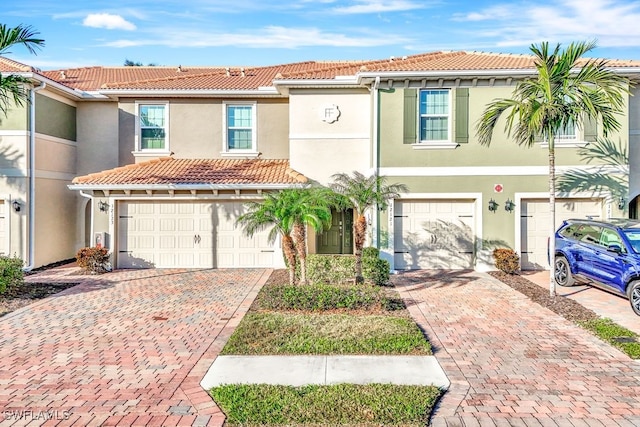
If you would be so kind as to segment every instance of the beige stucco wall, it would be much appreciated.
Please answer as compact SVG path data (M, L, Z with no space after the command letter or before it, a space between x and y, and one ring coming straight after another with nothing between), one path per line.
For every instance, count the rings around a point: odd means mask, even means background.
M372 122L371 95L367 90L359 89L329 90L308 90L290 90L290 129L290 159L292 168L312 179L324 184L330 182L332 174L344 172L349 173L355 170L365 173L371 166L371 134ZM327 105L336 105L340 112L339 119L331 124L322 120L322 113Z
M118 140L118 102L85 102L79 104L77 108L77 138L78 142L77 157L77 172L79 176L117 167L119 163Z
M223 142L223 103L226 99L186 99L169 100L169 149L176 158L222 158ZM258 99L256 105L256 113L257 149L263 159L274 158L281 159L289 157L288 143L289 123L289 105L286 99ZM134 157L131 153L135 148L135 136L136 130L135 121L136 107L135 100L122 100L119 107L119 159L120 165L149 160L147 156ZM238 100L244 102L250 100Z
M629 100L629 113L628 117L629 131L629 157L630 171L629 182L630 186L629 191L629 201L640 195L640 91L637 87L631 90L632 96Z

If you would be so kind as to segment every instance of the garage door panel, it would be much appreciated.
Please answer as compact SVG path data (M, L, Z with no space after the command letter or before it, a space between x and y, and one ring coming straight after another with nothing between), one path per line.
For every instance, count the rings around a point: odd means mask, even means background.
M274 262L273 247L268 244L267 231L258 233L252 238L245 237L237 226L235 218L244 210L243 203L233 202L183 202L141 201L119 203L118 242L120 255L118 263L119 267L196 267L200 268L223 267L272 267ZM270 254L264 255L263 252L270 250Z
M474 202L470 200L448 200L414 201L397 201L394 222L394 246L395 250L394 261L397 269L461 269L473 267L474 253L475 246L474 241L473 220Z
M549 203L548 199L530 199L521 201L521 266L523 270L541 270L549 268L547 250L547 244L550 233L549 227L550 219ZM602 217L604 207L602 199L556 199L556 212L555 219L556 227L560 225L563 220L573 218Z

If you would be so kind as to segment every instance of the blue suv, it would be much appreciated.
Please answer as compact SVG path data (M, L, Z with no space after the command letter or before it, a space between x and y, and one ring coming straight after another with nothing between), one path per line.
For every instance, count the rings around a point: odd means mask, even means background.
M632 308L636 314L640 316L640 220L616 219L605 221L571 219L565 221L555 233L556 250L554 268L554 275L556 283L561 286L571 286L578 283L588 283L629 299Z

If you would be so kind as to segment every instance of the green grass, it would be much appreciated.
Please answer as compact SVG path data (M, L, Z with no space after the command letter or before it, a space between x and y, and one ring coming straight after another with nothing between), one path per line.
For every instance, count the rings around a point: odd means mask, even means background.
M601 339L609 343L624 352L630 357L634 359L640 359L640 337L635 333L615 323L611 319L605 318L600 318L581 323L579 324L593 333ZM616 338L625 337L635 339L635 342L622 342Z
M426 355L431 354L431 348L421 331L411 318L385 315L309 314L288 314L268 312L247 313L224 348L222 354L260 355L343 354L368 354L377 355L399 354Z
M225 385L214 388L209 392L227 416L225 426L325 426L329 425L386 426L426 426L433 407L441 393L438 388L431 386L404 386L385 384L356 385L344 384L325 386L312 385L300 387L262 385Z

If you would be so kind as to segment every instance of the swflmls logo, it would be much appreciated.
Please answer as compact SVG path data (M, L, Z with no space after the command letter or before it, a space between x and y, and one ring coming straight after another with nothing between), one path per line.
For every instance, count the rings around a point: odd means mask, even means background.
M36 420L67 420L71 417L71 412L69 411L45 410L41 411L27 410L4 410L3 415L5 420L29 420L27 421Z

